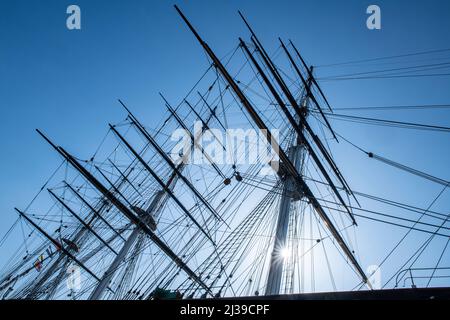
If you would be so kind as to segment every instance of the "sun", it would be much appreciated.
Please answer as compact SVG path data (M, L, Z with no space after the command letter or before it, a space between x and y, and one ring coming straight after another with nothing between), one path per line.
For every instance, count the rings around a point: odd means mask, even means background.
M282 250L281 248L280 254L283 259L286 259L290 257L290 252L289 248L283 248Z

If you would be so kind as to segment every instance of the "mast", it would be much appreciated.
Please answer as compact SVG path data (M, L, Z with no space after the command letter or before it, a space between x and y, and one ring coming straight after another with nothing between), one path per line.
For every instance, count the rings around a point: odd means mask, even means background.
M275 234L275 238L270 259L269 270L266 287L265 295L276 295L280 293L284 262L282 252L287 249L288 228L291 214L291 204L294 200L292 197L292 192L296 187L295 179L291 176L283 177L283 191L279 207L279 211ZM301 157L304 152L301 144L296 144L293 142L289 149L289 157L300 173L302 169L301 164Z
M137 216L100 182L88 171L71 155L61 147L57 146L52 142L41 132L37 130L38 133L62 156L83 176L100 192L126 217L133 223L144 231L153 242L177 265L204 289L211 294L211 290L196 273L189 268L186 263L173 252L147 225L142 219ZM142 162L148 167L148 166L141 158ZM123 139L124 142L128 143L127 141ZM99 282L102 280L97 278ZM151 172L156 175L152 170Z
M125 258L133 244L135 243L138 237L143 232L139 228L135 228L127 239L120 251L113 261L97 286L93 291L89 297L89 300L96 300L100 299L108 284L112 279L118 268ZM160 203L168 198L164 188L155 193L152 201L146 211L149 214L155 216L156 211L160 208ZM177 179L173 179L178 176L176 171L181 172L184 166L183 160L173 172L165 186L171 190L175 187ZM185 128L184 124L175 112L163 97L171 113L180 124ZM134 120L138 121L121 100L119 100L120 103ZM200 136L194 138L194 145L200 137ZM211 115L206 121L207 123L211 119ZM189 157L189 153L183 156L185 157Z
M99 211L92 207L92 205L82 197L80 193L74 189L71 185L66 182L65 181L65 185L75 194L77 198L81 200L83 204L87 206L91 212L92 212L106 225L118 236L123 240L125 241L125 240L121 234L102 216ZM126 178L125 176L122 178Z
M184 130L189 133L191 141L194 147L198 148L215 170L221 177L225 179L226 177L225 176L217 165L205 151L203 147L201 146L190 131L186 125L178 115L176 112L163 96L161 94L161 96L165 102L165 104L170 113ZM192 106L185 100L186 103L191 109L200 119L202 123L202 132L209 128L208 126L198 114Z
M135 126L161 156L171 168L193 193L200 202L202 202L207 209L219 220L223 221L216 211L209 203L200 193L193 185L180 171L170 158L152 136L148 132L144 127L125 105L122 103L123 107L126 109L130 116L132 122ZM118 132L113 127L113 130L117 136ZM181 206L179 201L175 201ZM131 147L130 151L134 153ZM130 147L128 143L125 144ZM183 211L187 211L183 209Z
M317 88L322 97L327 105L327 106L332 113L333 111L328 101L321 88L318 84L313 75L311 70L308 68L306 63L302 56L301 57L300 53L295 46L291 40L289 40L289 42L292 47L301 61L305 69L307 70L309 77Z
M156 173L142 158L136 151L115 128L114 126L110 125L111 129L115 134L125 145L144 167L151 175L157 182L167 193L175 202L181 209L207 238L214 244L214 241L204 228L200 224L192 215L189 211L166 185Z
M284 258L282 252L288 248L288 230L290 218L292 212L291 204L294 200L291 195L296 186L294 177L288 175L283 178L283 192L280 204L276 228L275 238L270 260L268 278L266 288L265 295L273 295L280 294L284 262ZM291 160L298 172L303 172L303 162L300 160L306 155L307 151L304 147L304 137L303 133L304 129L303 121L298 119L302 134L297 134L295 139L293 139L288 151L290 160ZM306 92L303 98L302 106L307 110L308 106L308 96ZM311 79L306 84L305 91L308 92L311 85ZM305 115L305 119L308 114L306 110Z
M272 138L272 134L263 121L232 77L208 45L199 35L178 7L175 4L175 8L188 27L197 39L205 51L212 60L216 67L230 86L255 123L264 134L267 140L279 157L283 165L286 169L288 173L294 177L298 187L304 194L332 234L345 254L349 259L363 281L369 285L368 279L352 252L316 198L287 155L277 142ZM294 100L293 105L298 106L295 100L289 95L290 99Z
M75 213L75 211L71 208L60 198L52 191L48 188L48 192L68 211L88 230L102 243L115 254L117 255L117 253L100 235L92 229L90 225L83 220L79 215Z
M152 146L158 159L170 168L168 180L145 159L141 149L135 148L119 130L119 125L109 127L120 141L125 152L132 154L132 163L138 163L145 181L150 177L152 186L157 185L156 191L150 189L140 192L141 184L133 185L138 179L130 178L111 159L107 159L123 180L134 190L131 197L115 183L115 179L108 179L107 171L94 165L98 172L94 172L60 146L56 146L38 130L39 134L84 178L101 200L97 205L88 196L85 200L79 188L71 186L64 181L65 185L82 204L80 212L72 209L69 200L51 189L47 190L79 223L64 239L48 234L21 211L17 210L22 217L59 249L54 254L58 258L44 268L44 272L24 282L19 295L30 297L50 298L54 296L64 275L65 269L72 262L78 265L98 281L92 285L89 299L101 299L107 289L114 293L114 297L120 297L124 290L132 285L132 277L141 246L149 240L162 251L160 260L172 268L165 276L164 271L146 275L164 277L143 289L150 290L159 282L159 286L169 287L177 276L184 271L189 286L211 295L215 283L220 277L210 282L200 268L191 270L187 264L198 251L189 240L186 247L172 251L171 247L180 237L175 233L164 239L164 232L156 231L156 222L144 214L155 215L161 212L165 201L173 199L177 208L189 218L188 227L192 226L191 220L199 229L191 239L202 241L199 247L208 240L212 242L222 268L219 275L226 270L221 261L221 255L211 235L215 228L210 221L218 220L227 224L217 212L226 212L212 206L213 202L195 187L195 182L182 170L187 165L171 159L158 141L127 108L119 99L129 115L130 124L145 141ZM268 68L270 80L240 37L241 45L260 75L286 117L284 121L290 127L286 147L282 147L274 139L258 109L246 95L246 90L234 79L209 46L202 39L181 11L174 6L213 62L218 77L222 77L235 100L250 115L248 119L256 124L279 157L281 168L276 186L282 186L281 202L278 207L274 244L271 254L265 295L279 294L282 288L283 262L279 263L281 250L287 247L292 221L293 201L303 200L311 205L330 232L363 281L369 285L368 280L352 253L324 209L303 179L303 159L310 153L318 168L345 208L356 225L353 216L333 182L338 178L347 194L353 194L328 151L312 130L307 121L309 102L314 110L320 113L332 134L336 137L310 87L315 85L330 109L329 104L313 76L297 49L291 44L307 72L298 67L284 43L280 40L282 48L303 83L304 89L301 97L295 96L250 27L241 15L252 34L251 39L263 61L261 65ZM187 191L192 193L197 206L202 209L199 202L210 212L207 219L197 220L200 214L182 203L174 191L174 185L179 180L183 181ZM174 109L166 102L169 112L189 134L194 146L181 156L184 160L197 146L213 167L218 175L229 181L200 145L196 144L196 139ZM103 268L99 266L91 271L85 264L92 265L92 256L103 250L110 255L113 251L112 263ZM68 241L73 241L80 247L93 239L96 247L94 251L79 253L70 246ZM196 111L186 99L185 102L202 124L202 132L209 129L204 113ZM201 99L224 130L225 128L213 110L203 96L199 93ZM113 225L123 221L124 215L127 219L126 226L117 231ZM103 238L102 224L106 224L108 233L114 233L111 238ZM104 208L113 209L112 214L102 213ZM119 290L115 292L109 287L112 282ZM112 243L119 236L124 242ZM97 273L105 272L102 277L96 277ZM181 238L189 234L180 231ZM336 176L329 172L329 165ZM140 199L134 200L138 194ZM187 219L181 214L181 219Z
M55 261L49 266L45 272L40 278L33 286L31 290L27 296L27 298L32 298L40 288L58 269L62 261L66 258L65 255L59 255ZM106 206L107 202L100 200L101 206L98 210L94 210L92 206L88 204L86 200L79 195L66 181L65 185L69 187L84 203L88 205L88 206L94 214L88 223L93 223L95 216L101 218L100 213ZM72 239L73 242L78 242L88 229L84 228L80 228L80 230L76 232ZM104 246L99 245L97 250L100 251ZM124 180L122 179L119 183L119 187L123 184ZM124 240L122 236L118 232L115 236L120 236ZM88 260L83 257L81 261L84 262ZM108 243L115 239L115 237L109 240ZM93 256L94 254L90 255Z
M105 290L112 279L116 271L124 260L131 247L135 242L138 236L143 233L139 227L135 227L132 232L111 264L96 287L92 292L88 299L91 300L96 300L100 299ZM158 207L159 202L164 194L164 192L158 191L155 195L152 201L147 210L148 214L153 214Z
M311 90L311 84L314 83L321 93L325 101L328 103L320 88L314 78L313 73L313 65L309 69L305 63L299 52L294 48L297 54L301 60L304 66L308 73L308 81L305 80L300 70L291 55L289 51L281 39L279 38L280 43L290 62L296 71L302 82L306 90L306 94L307 98L312 100L315 104L325 122L326 125L335 138L336 138L335 134L333 130L321 108L313 94ZM311 129L308 124L308 130L313 140L316 144L320 151L342 185L347 194L351 194L359 206L359 203L356 197L334 161L331 156L325 148L322 142L318 136L313 133ZM356 226L356 222L352 214L349 212L351 219ZM333 188L333 184L329 185ZM338 190L334 190L336 194ZM306 119L303 120L307 123ZM293 46L292 41L291 44Z
M88 268L80 261L73 255L60 243L57 240L53 238L46 232L34 222L23 212L16 208L15 209L19 214L22 217L28 222L45 237L49 240L69 258L73 261L83 269L95 279L100 282L100 279Z
M295 110L302 124L326 159L337 176L342 182L344 189L348 192L346 182L341 180L341 176L333 161L329 155L318 137L314 132L305 118L304 113L288 88L285 82L272 61L254 32L242 14L239 12L241 17L248 28L252 35L251 40L263 59L281 89ZM329 175L312 147L304 136L303 130L300 131L293 123L292 119L289 119L291 123L297 131L307 148L317 166L339 200L346 210L352 220L353 224L357 225L356 221L352 213L343 199ZM321 109L309 86L296 65L280 38L280 43L301 79L304 85L307 95L307 97L311 99L319 110ZM322 111L322 115L329 129L333 136L337 141L335 134L328 122L328 121ZM275 97L278 95L271 90ZM281 99L277 99L277 102L280 103ZM311 74L311 72L308 68L308 73ZM309 81L313 81L310 76ZM285 114L287 115L287 113L284 109ZM280 106L285 104L281 103Z
M301 108L288 88L285 82L277 70L251 28L247 24L252 34L252 42L261 54L261 56L268 67L279 86L295 110L297 115L301 121L302 124L308 133L324 155L327 160L330 158L324 148L321 148L322 144L319 138L313 131L306 119ZM293 124L292 118L290 120L291 124L296 128L298 134L307 148L309 153L318 167L320 171L330 186L337 197L348 213L354 225L357 225L356 221L352 213L346 204L324 166L323 165L315 151L304 135L303 130L298 130L297 126ZM308 97L318 106L318 104L308 87L308 85L300 73L300 75L303 80ZM333 162L329 165L333 168ZM281 99L276 99L280 103ZM343 184L345 189L346 184Z
M292 57L290 53L287 49L282 40L279 37L279 41L283 49L291 63L294 68L299 76L303 84L306 91L306 96L312 100L319 111L321 115L324 120L326 125L332 134L335 140L338 141L336 136L328 120L325 116L321 107L317 101L311 90L312 74L313 67L311 66L309 69L306 65L305 67L308 71L309 77L307 82L303 76L295 62Z

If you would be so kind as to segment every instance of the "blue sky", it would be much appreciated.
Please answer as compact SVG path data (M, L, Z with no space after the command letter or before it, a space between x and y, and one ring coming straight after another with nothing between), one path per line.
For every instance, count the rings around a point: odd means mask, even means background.
M107 129L107 123L122 120L123 112L116 100L121 97L137 112L142 122L150 126L157 124L163 115L158 94L160 90L173 101L178 101L198 78L206 65L205 56L172 7L174 1L62 0L32 1L17 0L0 2L0 97L1 127L0 234L4 233L15 219L14 206L25 207L60 160L37 135L33 129L41 128L57 141L82 158L92 154ZM238 36L249 36L237 13L238 8L245 14L270 52L277 49L277 36L292 39L310 64L319 65L351 60L446 48L450 47L450 3L444 0L422 1L272 1L228 0L224 1L176 1L219 57L236 46ZM444 133L418 133L393 129L380 130L337 121L332 123L339 132L365 148L395 160L446 179L450 179L448 165L450 158L449 137ZM430 104L450 103L449 76L403 80L323 82L322 86L332 105L337 107L377 105ZM425 208L440 190L439 186L430 184L365 159L348 146L340 145L332 147L343 172L356 190L400 200ZM360 245L367 250L374 249L372 261L363 261L367 265L374 263L401 234L361 222L361 233L365 234ZM365 115L450 126L450 113L445 110L413 113L371 113ZM66 7L71 4L79 4L82 14L82 30L70 32L66 27ZM371 31L366 28L366 7L371 4L380 5L382 15L382 30ZM317 77L353 72L345 69L317 68ZM436 205L435 210L448 213L448 192ZM381 245L372 248L375 238Z

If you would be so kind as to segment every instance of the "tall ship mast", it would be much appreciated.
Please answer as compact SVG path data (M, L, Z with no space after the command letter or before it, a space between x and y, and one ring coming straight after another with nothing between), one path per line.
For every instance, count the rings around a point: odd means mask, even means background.
M0 298L5 299L49 299L130 300L281 296L315 292L364 291L398 287L407 282L414 282L415 263L434 239L450 239L448 214L354 191L333 154L333 149L345 143L357 148L371 161L377 161L447 188L447 181L365 150L335 130L330 120L340 116L332 107L316 78L314 67L306 62L298 47L290 40L276 39L279 48L273 53L268 52L244 15L238 12L248 37L239 38L235 48L223 57L219 57L179 8L175 6L182 23L204 51L208 61L199 79L184 97L175 105L161 93L161 105L151 107L166 109L165 117L158 127L151 128L139 119L139 112L122 100L117 101L125 116L122 122L108 125L105 137L91 158L83 159L61 146L43 130L37 130L38 134L62 162L27 207L15 209L18 219L2 240L1 245L7 244L9 235L15 232L22 233L23 240L2 267L0 275ZM363 252L358 252L355 231L360 219L396 227L407 236L411 233L422 233L426 240L412 257L405 257L406 262L382 284L377 282L378 268L368 269ZM426 130L449 130L444 127L354 117L346 120L374 122ZM423 268L427 285L450 269L439 264ZM396 215L362 206L362 198L401 212ZM345 285L336 281L337 272L345 274ZM416 221L408 216L411 212L420 216ZM382 263L391 259L391 253Z

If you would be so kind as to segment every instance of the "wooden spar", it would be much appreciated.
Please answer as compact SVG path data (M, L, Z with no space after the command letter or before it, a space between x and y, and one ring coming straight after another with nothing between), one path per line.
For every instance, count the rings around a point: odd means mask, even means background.
M160 92L160 95L165 102L165 104L167 108L171 114L183 129L188 133L189 133L191 141L193 144L193 146L198 148L206 158L211 165L212 165L215 170L221 177L225 179L226 178L225 176L214 161L211 158L204 150L202 146L198 144L197 140L192 134L186 125L178 115L176 112ZM206 123L200 118L201 121L203 125L202 131L202 135L203 133L208 127L207 123ZM187 103L189 107L190 105L186 100L186 102ZM222 146L225 151L225 148L222 144Z
M198 94L204 103L208 108L210 110L211 114L218 122L222 128L223 130L227 130L226 129L218 117L217 118L216 111L216 106L213 110L206 100L202 94L198 91L197 92Z
M306 119L302 113L299 106L297 102L288 88L285 82L279 73L268 55L256 36L256 35L245 19L241 13L240 14L242 18L252 34L252 41L257 49L260 51L261 56L279 85L285 95L288 99L291 104L302 121L302 123L308 132L320 149L321 143L319 138L313 131ZM353 223L353 224L357 225L356 221L351 211L338 191L334 183L325 169L323 165L310 145L308 148L312 157L330 186L333 190L339 200L346 210ZM305 138L304 141L308 146L309 144ZM342 185L346 188L345 184Z
M115 228L94 208L87 200L83 198L79 192L75 190L72 186L65 181L64 182L65 184L78 199L82 201L84 205L88 207L89 210L93 212L95 216L96 216L106 225L117 235L123 240L125 241L125 240Z
M83 220L79 215L75 213L73 209L71 208L50 189L47 189L48 192L68 211L88 230L100 241L109 249L115 254L117 255L117 252L96 232L92 229L90 225Z
M302 140L306 141L303 133L299 125L291 114L287 108L285 104L268 78L252 54L243 40L239 37L241 47L242 47L247 55L250 59L265 83L274 97L291 124L295 129L297 133L302 139Z
M320 105L311 91L310 87L307 83L301 72L295 62L290 53L287 49L282 40L279 38L280 43L288 58L294 68L299 76L307 92L307 96L313 101L320 113L325 122L326 125L336 141L338 141L338 140L333 130ZM308 79L313 80L312 75L312 71L308 68L308 72L310 75Z
M207 129L209 129L209 127L206 123L201 116L189 102L187 99L184 99L185 104L187 105L196 116L201 121L203 126Z
M188 106L200 120L201 121L203 126L206 130L210 130L210 128L209 126L202 118L192 105L185 99L184 101ZM210 131L211 133L218 142L222 147L223 150L226 151L226 149L224 145L223 145L212 131Z
M188 132L192 143L193 143L194 147L199 148L202 153L215 170L218 175L225 179L226 178L225 176L217 165L205 151L203 147L200 145L198 143L190 131L186 126L183 121L179 118L175 111L170 106L166 104L167 107L169 111L174 117L179 124L183 127L186 132ZM206 129L205 125L203 127ZM202 119L202 123L204 123Z
M146 224L118 199L99 181L88 171L72 156L61 147L58 147L39 130L35 130L64 158L100 192L123 214L135 225L142 229L149 237L166 255L198 284L212 296L212 291L195 272L190 269L185 262L184 262L149 228ZM97 277L96 279L100 281Z
M321 88L318 84L313 76L312 72L310 72L309 68L308 68L306 63L295 46L294 45L290 39L289 42L291 45L307 71L309 76L312 80L314 84L317 88L322 97L327 105L330 111L333 112L333 111L328 101Z
M142 197L143 195L141 193L133 184L128 178L118 167L114 162L109 159L108 160L113 167L118 171L120 175L124 180L124 181L128 182L128 183L133 189L135 191Z
M299 174L283 150L275 140L265 124L231 76L221 62L207 44L202 39L184 15L179 8L175 4L175 8L183 20L202 46L205 51L212 60L216 67L230 86L258 127L266 132L265 137L286 167L290 174L295 177L305 195L311 203L313 207L319 215L353 265L363 281L370 286L369 280L368 279L355 257L330 219L323 209L318 201L303 179Z
M306 119L300 110L300 107L287 86L283 79L279 73L275 68L269 66L273 64L270 59L271 58L262 56L281 88L283 92L293 106L301 120L303 125L306 129L309 134L324 156L326 160L331 159L319 138L314 132ZM348 207L341 195L337 189L333 181L320 160L316 154L314 150L306 139L304 140L313 159L322 174L327 181L331 188L342 205L343 205L347 212L354 225L357 225L354 215ZM261 48L259 42L255 42L256 37L252 38L254 43L257 48ZM333 170L334 161L328 162ZM347 190L347 186L343 181L342 183L345 190ZM336 172L336 174L339 179L339 175ZM265 52L263 48L263 52Z
M302 119L306 123L307 123L301 113L297 103L296 102L283 79L279 73L276 67L265 50L255 33L241 12L237 11L252 35L252 41L259 50L261 54L267 65L273 74L278 83L297 113ZM304 84L306 89L310 95L311 98L318 108L321 109L317 101L307 85L305 80L299 71L299 74ZM337 142L338 140L330 126L328 126L332 133ZM314 82L314 77L310 79ZM309 73L311 71L307 68Z
M348 194L352 195L356 202L359 203L352 191L350 187L345 179L334 161L328 152L324 147L319 137L311 132L311 135L316 144L321 152L322 153L344 188L344 189ZM324 120L327 126L332 133L335 138L336 138L335 134L333 130L321 108L316 99L311 91L309 86L307 86L306 81L301 73L299 69L287 48L281 39L279 38L282 47L291 63L304 84L309 96L314 102ZM311 70L307 68L308 69L309 79L314 82L314 79Z
M129 228L133 226L133 224L132 222L128 222L124 227L119 230L117 234L116 233L112 235L106 240L109 244L110 243L115 240L118 236L122 237L121 234L125 232ZM97 254L99 253L102 248L102 245L99 244L99 245L95 247L92 251L88 252L87 254L80 258L80 261L85 262L89 260Z
M178 7L174 5L175 8L183 20L199 42L202 46L205 51L213 61L214 64L219 71L232 88L238 98L247 110L255 123L256 123L260 130L263 130L268 141L272 143L273 148L277 150L280 154L281 160L289 160L283 150L280 149L278 144L273 137L272 134L263 121L259 116L248 100L240 89L234 81L231 76L221 63L220 61L209 47L202 39L184 15ZM295 173L295 169L289 161L286 161L286 164L290 172Z
M240 42L246 53L250 58L252 62L255 66L274 97L292 125L293 125L312 157L314 161L343 206L345 207L348 214L354 224L357 225L355 218L338 191L334 183L320 160L312 147L304 135L302 130L299 125L292 116L278 93L253 56L243 40L240 38ZM325 149L321 148L322 144L319 138L312 130L303 114L300 111L298 114L301 120L301 122L323 154L325 152L325 157L327 160ZM276 79L286 96L290 96L290 91L284 87L284 82L276 71L270 67L271 62L262 54L261 56L266 64L272 72L272 74ZM299 109L299 107L291 95L291 102ZM259 47L258 43L254 42L255 46L262 53L263 49ZM333 168L333 162L329 164ZM342 185L346 188L345 184Z
M19 210L20 209L15 208L15 209L19 214L22 217L27 221L37 230L55 245L55 247L59 248L66 256L72 260L83 269L88 273L95 279L100 282L100 279L88 268L80 261L74 256L66 249L65 249L63 245L53 238L45 231L30 219L26 214Z
M57 269L59 265L66 257L63 255L59 255L55 261L47 268L45 272L42 276L33 286L30 292L26 297L32 299L36 293L39 292L40 288L47 279L52 276ZM73 237L72 241L77 242L81 237L87 229L81 228ZM101 204L100 208L96 211L100 213L108 204L108 201L104 198L99 200ZM118 182L118 189L124 183L123 179ZM94 213L88 223L92 223L93 219L97 217ZM113 237L108 240L108 244L114 237L118 237L116 233ZM81 260L83 262L87 261L84 256ZM102 246L99 245L97 250L100 250ZM93 257L93 252L89 253L88 256L92 254Z
M98 166L94 166L95 168L111 187L121 198L123 198L130 208L132 205L124 195L120 191L114 184L103 172Z
M297 114L302 120L308 132L314 139L315 135L302 113L298 104L290 91L287 86L285 82L267 53L254 32L241 14L242 18L252 34L252 41L260 53L264 61L273 75L281 89L288 99L291 104L294 108ZM299 73L306 90L311 98L318 108L320 108L319 104L310 90L303 76ZM335 139L338 140L334 133L330 126L328 126Z
M246 26L249 30L252 35L252 41L256 43L260 49L261 54L265 57L269 64L268 66L271 68L276 70L275 66L272 62L269 56L262 45L251 27L243 15L239 10L238 13Z
M290 123L294 128L301 139L305 144L308 149L312 149L305 137L302 129L297 121L296 122L293 116L292 116L284 102L269 79L266 75L257 61L243 40L239 37L241 47L245 50L244 51L250 59L265 83L274 97L280 107L284 113ZM304 123L304 117L302 120Z
M189 211L180 201L169 188L161 179L150 167L134 149L115 128L115 127L110 124L110 128L116 135L125 145L137 159L152 176L169 195L176 203L181 209L191 220L208 239L215 245L215 243L211 237L206 231L192 215Z
M244 23L252 35L251 38L252 41L259 52L265 63L273 75L283 92L286 96L299 117L303 122L307 128L308 124L302 113L300 108L292 95L285 82L278 71L275 65L261 43L253 30L243 15L239 10L238 12ZM305 90L308 90L308 85L304 81Z
M276 90L275 89L270 81L267 77L262 69L242 39L240 39L240 43L244 50L246 54L247 54L268 87L270 91L285 114L289 121L295 129L298 135L305 145L306 145L307 149L311 149L309 142L305 139L302 128L300 126L294 119ZM272 286L276 281L272 279L275 275L270 272L269 275L269 280L270 284L268 284L268 288ZM271 272L273 266L274 270L279 266L275 263L271 267ZM308 86L305 81L306 89ZM319 161L316 156L315 160ZM313 159L315 155L314 153Z
M180 171L170 158L156 141L148 132L139 121L127 107L122 103L125 109L129 114L132 120L136 127L144 136L153 147L161 156L182 181L183 181L194 194L200 202L202 202L209 211L219 220L223 222L223 220L216 211L211 205L200 193L184 175ZM113 131L117 132L116 130Z

